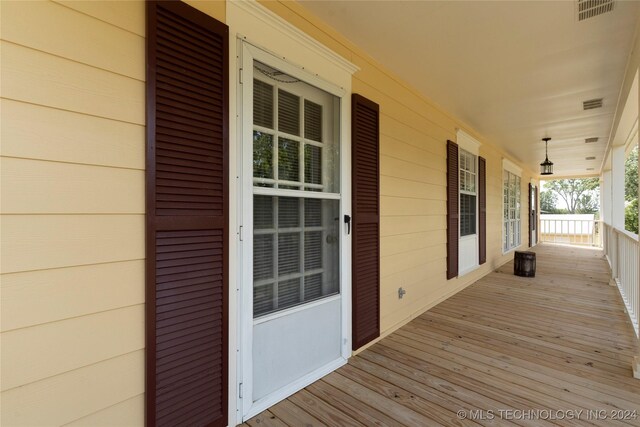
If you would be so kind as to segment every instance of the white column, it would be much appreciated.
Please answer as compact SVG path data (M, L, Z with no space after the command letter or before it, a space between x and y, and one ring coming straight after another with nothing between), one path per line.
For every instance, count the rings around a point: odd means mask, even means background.
M632 363L633 375L636 379L640 379L640 342L638 342L637 350ZM636 105L636 113L640 111L640 86L637 85L638 77L638 71L636 71L636 76L632 90L635 87L639 94L638 99L638 105ZM634 286L636 287L635 298L638 298L640 304L640 284L640 283L635 283ZM639 259L636 265L637 271L636 278L640 278L640 250L638 250L638 255ZM636 140L635 143L640 145L640 132L635 136ZM638 173L640 178L640 156L639 155ZM640 180L639 178L638 183L639 183L638 194L640 197ZM639 210L639 222L640 220L640 208ZM637 307L640 307L639 303Z
M640 379L640 354L637 350L635 355L632 364L633 371L633 375L636 379ZM640 283L633 284L636 288L635 297L639 299L639 303L640 303ZM635 277L640 278L640 250L638 250L638 254L639 258L637 264L638 273ZM638 173L640 178L640 156L639 157ZM639 178L638 182L639 184L638 193L640 196L640 180ZM640 349L640 342L638 342L637 348ZM640 208L639 210L639 222L640 220ZM635 142L640 144L640 141ZM639 308L640 304L638 304Z
M612 220L611 211L611 172L612 171L608 170L603 172L600 182L601 206L601 217L602 221L610 225Z
M632 364L633 372L633 376L638 379L640 379L640 355L637 351L635 355ZM636 288L635 297L639 299L638 307L640 307L640 283L633 284ZM639 258L637 263L637 267L638 271L636 277L640 279L640 250L638 250L638 254ZM640 178L640 155L638 168L639 178ZM638 193L640 196L640 179L638 180L639 184ZM639 222L640 220L640 208L639 210ZM640 348L640 341L637 348ZM640 140L635 142L640 144Z
M611 224L620 230L624 230L624 212L625 202L624 198L625 182L624 176L625 150L625 146L617 146L612 148L611 192Z

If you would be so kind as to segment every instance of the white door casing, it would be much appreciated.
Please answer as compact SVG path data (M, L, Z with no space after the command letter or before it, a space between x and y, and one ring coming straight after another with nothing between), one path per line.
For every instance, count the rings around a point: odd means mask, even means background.
M246 98L245 84L252 79L243 66L243 61L250 61L248 55L338 97L339 101L339 137L341 146L340 161L341 166L339 216L351 213L350 174L350 95L351 75L357 68L255 2L230 2L227 7L227 22L230 27L231 51L231 66L230 91L238 96L232 97L230 109L237 112L237 119L230 127L230 137L234 145L230 160L232 176L236 177L231 190L235 197L230 213L230 222L236 225L236 233L232 235L237 255L231 265L235 272L232 276L230 310L230 425L241 422L345 363L351 352L351 334L350 265L351 239L346 233L346 227L341 222L342 244L339 260L341 291L339 295L289 309L307 315L312 319L319 317L338 319L339 341L328 345L318 343L321 348L336 346L338 357L307 375L290 382L259 402L253 398L253 374L254 328L259 331L265 321L254 322L250 307L252 295L246 289L253 284L246 252L251 246L251 211L247 206L252 193L251 165L246 163L251 157L251 148L244 144L252 122L243 116L251 100ZM248 42L258 40L269 49ZM273 321L277 322L285 318L276 314ZM268 339L268 333L259 339Z

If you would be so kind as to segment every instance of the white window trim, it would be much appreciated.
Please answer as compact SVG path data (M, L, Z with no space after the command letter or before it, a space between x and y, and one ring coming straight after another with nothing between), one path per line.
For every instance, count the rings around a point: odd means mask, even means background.
M340 99L340 133L343 146L341 156L341 213L351 214L351 146L350 142L351 128L351 88L352 76L359 68L255 1L242 1L227 2L226 21L229 26L229 111L241 112L242 103L242 87L240 83L241 40L250 42L253 46L260 47L259 41L269 40L268 48L262 47L262 52L267 52L280 59L287 68L278 66L282 70L330 93L336 94ZM236 120L231 120L229 128L230 150L230 167L229 176L237 179L230 179L229 239L230 243L229 276L229 376L228 403L229 425L235 425L242 422L243 399L239 397L239 384L243 383L243 394L245 398L252 385L243 378L244 357L239 350L249 355L252 350L251 345L247 346L247 335L243 332L245 319L240 315L241 304L240 282L244 280L241 260L242 252L241 240L243 232L241 227L245 219L240 216L244 197L251 197L245 186L253 184L242 182L242 143L243 124L240 114ZM344 236L341 258L342 310L343 358L290 385L291 392L312 382L317 377L327 374L346 362L351 353L351 236Z
M481 143L463 130L461 129L457 129L456 134L456 141L459 147L470 153L476 155L474 156L479 156L479 152Z
M522 168L520 167L515 163L506 158L503 158L502 161L503 169L504 169L521 178L522 178Z
M239 0L232 2L232 10L227 9L227 21L235 21L233 14L233 7L237 7L243 12L258 20L269 28L270 32L275 30L282 35L292 40L306 51L311 51L316 55L321 57L322 62L329 62L339 67L351 75L360 70L358 66L347 60L293 25L284 19L262 6L257 1L247 0ZM278 49L283 53L293 56L294 52L290 49ZM278 55L274 50L262 48L261 49L284 59L284 56ZM239 31L248 31L254 29L261 31L257 27L244 27ZM247 35L248 39L261 40L252 36L253 30L249 33L242 33ZM244 35L238 34L238 38L247 39Z
M517 245L507 250L505 250L503 243L506 237L504 229L505 220L504 215L504 172L502 179L502 210L501 214L502 218L501 224L502 228L502 237L501 246L502 254L505 255L519 249L522 245L522 196L523 192L522 189L522 185L521 168L519 168L513 163L506 159L503 159L503 171L507 171L520 178L520 186L519 191L520 201L519 220L520 234L519 232L520 241ZM521 171L518 173L514 172L514 170L509 168L505 167L505 161L508 162L508 166L516 168L515 171Z
M503 158L502 161L503 170L505 170L519 177L520 177L520 182L522 187L522 168L507 158ZM516 250L522 246L522 188L520 190L520 241L518 245L505 251L504 246L501 242L501 248L503 255L507 254ZM505 238L504 223L504 216L501 221L502 227L503 243ZM504 198L503 196L502 209L502 217L504 214ZM504 193L504 178L503 181L502 186L502 190Z
M475 216L476 220L475 229L475 233L463 236L461 232L461 221L459 221L459 240L472 237L478 235L478 156L471 153L464 149L460 151L465 151L473 156L474 163L474 172L470 172L461 168L459 164L459 178L458 187L459 197L458 210L459 218L461 218L461 210L460 196L464 194L474 196L476 201L475 205ZM474 180L474 191L463 190L460 188L462 172L464 171L473 174ZM461 157L462 152L458 155Z
M457 129L456 140L460 150L465 151L474 156L475 166L475 171L474 175L475 179L475 192L462 191L460 188L460 164L458 168L458 218L461 218L460 206L461 208L460 197L463 194L470 194L475 196L476 205L475 208L475 218L476 222L475 227L475 234L461 236L461 220L458 221L458 238L459 242L458 249L458 263L460 266L460 259L462 259L462 255L461 251L462 247L461 242L465 242L471 240L475 241L476 250L479 251L478 247L479 239L479 209L478 186L479 182L478 175L478 160L479 156L480 142L475 139L461 129ZM458 271L458 277L461 277L475 270L480 267L478 255L474 263L467 268ZM458 157L460 158L460 153Z

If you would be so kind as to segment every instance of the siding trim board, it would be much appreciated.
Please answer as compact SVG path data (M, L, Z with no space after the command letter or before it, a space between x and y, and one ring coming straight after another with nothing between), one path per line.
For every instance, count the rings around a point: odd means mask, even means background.
M185 3L148 1L147 6L147 51L146 246L146 422L147 426L180 424L222 426L227 425L228 327L228 27Z
M352 328L353 332L352 347L355 351L380 336L380 213L379 118L379 105L357 94L352 94L352 202L353 215L352 282Z
M459 238L459 150L458 146L455 142L448 140L447 145L447 215L446 219L447 225L447 265L446 276L447 280L451 279L458 276Z

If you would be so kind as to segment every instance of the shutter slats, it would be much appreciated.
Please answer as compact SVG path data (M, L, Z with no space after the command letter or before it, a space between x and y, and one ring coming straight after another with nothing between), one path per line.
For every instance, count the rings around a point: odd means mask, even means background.
M156 86L164 92L158 101L169 100L187 103L193 102L193 105L202 108L202 103L206 104L207 97L201 96L199 92L186 89L173 84L168 84L158 81ZM207 108L213 108L215 112L215 107L208 106Z
M228 197L227 193L228 49L228 31L225 25L181 2L151 2L147 2L147 122L148 138L147 161L147 239L146 425L151 426L191 425L196 426L223 426L227 424L227 270L228 261L227 224Z
M214 150L214 147L206 147L212 139L210 136L204 136L188 131L180 130L172 128L160 128L156 129L158 140L159 142L176 143L183 149L190 148L199 149ZM188 138L181 144L181 138Z
M479 246L479 264L481 265L486 262L486 191L486 160L480 156L478 159L478 190L479 224L479 232L478 236Z
M458 145L451 141L447 141L447 269L446 276L448 280L458 276L459 226L458 210L459 208L459 180L458 176L459 172L459 162Z
M206 20L213 19L205 15L195 16L191 15L177 14L172 10L158 9L158 15L160 20L164 20L168 26L174 24L174 30L181 32L188 33L197 38L200 38L204 41L210 43L220 43L208 30ZM217 20L213 22L220 24Z
M188 88L196 88L205 96L213 96L222 89L222 87L209 84L204 81L202 77L191 72L187 74L183 71L181 72L176 65L176 67L157 67L157 77L158 81L177 86L186 90L191 90ZM203 69L202 74L212 70Z
M353 219L352 306L353 350L357 349L380 336L380 233L379 198L379 106L355 93L352 98L352 163Z
M180 123L186 124L190 124L201 129L218 131L221 129L208 123L213 119L211 118L222 117L222 111L208 110L208 111L200 108L194 105L172 101L168 103L164 103L160 99L156 106L159 118L169 120L180 117Z
M186 351L184 351L177 355L172 355L166 356L159 360L157 368L159 372L165 372L170 371L176 367L175 362L179 356L180 361L186 362L185 365L193 361L201 360L202 357L214 357L217 353L212 355L205 347L201 346L192 346Z

